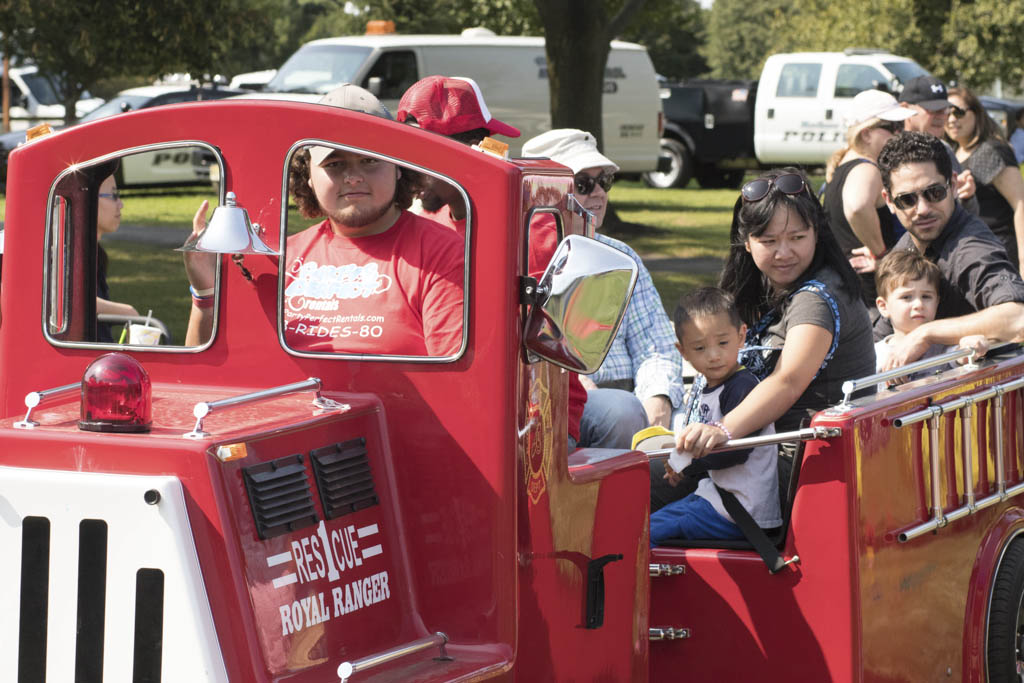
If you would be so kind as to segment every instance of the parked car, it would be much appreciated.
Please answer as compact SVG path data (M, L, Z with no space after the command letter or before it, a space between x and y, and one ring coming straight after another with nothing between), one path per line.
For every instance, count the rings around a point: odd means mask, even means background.
M235 88L261 91L266 85L277 73L277 69L268 69L259 71L243 73L235 75L231 80L229 84L229 88Z
M132 164L120 168L119 186L126 187L202 184L209 182L209 160L204 155L186 154L179 151L176 155L157 152L135 156ZM132 88L123 91L81 118L77 125L130 111L164 105L225 98L245 92L237 89L209 86L158 85ZM5 186L7 174L7 158L10 151L25 141L25 130L0 135L0 185Z
M23 130L43 122L62 124L65 116L65 109L50 79L33 65L10 67L9 77L10 89L10 114L12 130ZM77 119L94 110L105 101L101 98L95 98L87 90L76 103L75 113Z
M1013 132L1016 127L1016 120L1018 112L1024 107L1024 101L987 96L979 96L979 99L989 116L995 120L1000 126L1004 135L1008 138Z
M519 156L524 141L551 129L549 87L544 37L497 36L487 29L466 29L461 35L416 35L380 34L319 39L302 45L283 65L261 91L248 97L313 102L341 83L354 82L371 91L393 112L406 89L420 79L436 73L474 78L484 94L489 110L495 117L521 130L520 138L508 140L510 156ZM623 174L648 172L658 168L661 106L656 75L646 49L639 44L612 41L603 82L603 151L619 165Z
M840 52L774 54L767 59L758 81L715 80L691 80L662 89L665 129L661 143L662 153L673 161L667 173L644 173L644 180L653 187L682 187L694 176L702 187L737 187L742 181L745 169L792 164L811 166L823 165L831 154L842 145L845 131L841 123L843 110L859 91L875 88L899 93L906 80L929 73L911 59L875 49L850 49Z

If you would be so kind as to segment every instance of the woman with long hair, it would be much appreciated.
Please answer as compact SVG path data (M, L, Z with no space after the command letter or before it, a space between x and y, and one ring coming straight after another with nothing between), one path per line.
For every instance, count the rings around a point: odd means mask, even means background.
M822 207L812 193L805 175L793 167L770 171L744 186L734 208L729 253L719 285L733 295L742 318L749 328L743 362L762 381L716 425L692 423L679 434L678 447L698 457L729 439L750 435L773 421L778 432L797 429L804 418L840 399L842 382L875 373L872 326L861 296L859 279L835 240Z
M846 128L846 144L831 157L826 170L827 187L824 199L824 205L831 228L841 249L860 275L864 300L870 311L874 308L874 261L881 258L895 243L899 236L894 228L893 219L882 196L882 180L876 163L880 150L889 139L903 130L903 121L915 113L911 110L901 106L891 94L876 90L866 90L855 96L844 118ZM865 247L872 257L863 254Z
M138 316L137 310L129 304L112 301L107 279L109 260L108 254L100 242L103 237L114 233L119 229L123 204L116 183L115 172L119 164L115 161L98 165L87 173L92 182L98 182L97 203L97 292L96 311L98 315L107 314L126 316ZM97 334L97 342L114 342L112 327L107 323L98 323Z
M1010 260L1021 273L1020 255L1024 248L1024 183L1013 150L1006 141L995 121L990 118L976 96L965 88L949 89L948 98L951 104L946 123L946 134L954 145L957 159L973 174L977 187L976 195L979 203L979 216L1005 245Z

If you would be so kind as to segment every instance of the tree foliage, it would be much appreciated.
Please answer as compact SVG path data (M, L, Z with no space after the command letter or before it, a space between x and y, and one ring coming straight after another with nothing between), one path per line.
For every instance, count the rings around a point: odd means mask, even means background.
M1 0L0 29L9 52L33 62L51 78L57 92L61 93L68 122L74 118L74 104L85 90L101 79L127 74L156 76L170 71L186 71L194 74L213 73L220 70L242 46L252 44L270 32L268 11L275 0L165 0L157 4L134 0Z
M999 77L1006 83L1021 84L1024 74L1024 0L955 0L940 2L932 0L859 0L849 3L837 3L830 0L791 0L787 3L756 7L738 0L716 0L710 12L704 54L714 76L756 78L765 58L772 53L802 51L834 51L852 47L883 48L914 59L935 75L983 89Z
M698 50L703 41L705 32L705 12L696 0L662 0L658 2L649 2L643 6L620 35L621 39L645 45L657 72L670 80L680 80L704 74L708 69L707 63Z
M433 0L367 0L350 4L331 0L311 0L318 5L331 7L316 20L306 35L305 40L342 35L363 34L368 20L389 20L395 22L396 31L403 34L456 34L467 28L484 26L499 35L540 35L542 28L536 11L530 0L451 0L442 5Z
M733 78L756 79L765 60L771 54L774 39L772 25L786 15L791 2L752 2L748 0L715 0L708 14L706 30L707 39L699 53L706 59L712 78Z
M949 79L955 79L974 88L983 88L998 78L1019 88L1024 78L1024 0L976 0L969 2L954 0L945 32L946 49L941 52L946 56L942 64L933 65L936 72Z

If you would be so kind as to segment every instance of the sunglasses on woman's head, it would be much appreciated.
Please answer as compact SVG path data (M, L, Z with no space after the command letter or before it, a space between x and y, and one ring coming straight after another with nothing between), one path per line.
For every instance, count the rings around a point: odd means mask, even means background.
M614 183L615 178L613 173L604 172L595 177L584 173L575 174L574 179L575 189L581 195L588 195L592 193L597 184L607 193Z
M951 105L949 109L949 113L956 119L961 119L967 114L968 110L962 108L955 105Z
M806 187L803 177L795 173L786 173L773 178L759 178L742 185L741 195L744 200L750 202L760 201L768 194L772 186L784 194L793 195L801 193Z
M893 203L899 210L909 210L917 205L919 194L929 203L936 203L946 199L948 192L948 184L936 184L926 188L919 192L909 192L900 194L893 197Z

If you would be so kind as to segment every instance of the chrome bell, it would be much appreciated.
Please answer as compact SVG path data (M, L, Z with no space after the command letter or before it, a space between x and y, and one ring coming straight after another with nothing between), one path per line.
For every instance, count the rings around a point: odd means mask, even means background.
M227 192L224 205L216 207L206 227L197 237L191 237L176 251L191 252L280 255L280 253L266 245L260 238L245 209L237 205L235 192Z

